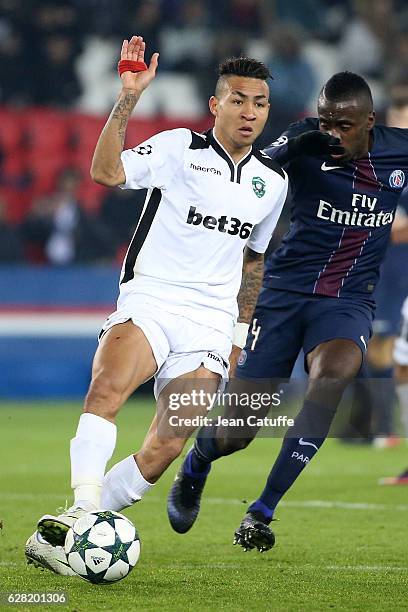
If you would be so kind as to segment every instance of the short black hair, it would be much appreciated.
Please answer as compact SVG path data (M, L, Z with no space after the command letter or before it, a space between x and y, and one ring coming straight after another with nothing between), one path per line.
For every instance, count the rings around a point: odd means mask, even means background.
M373 100L371 91L369 86L365 79L359 75L349 71L345 71L334 74L326 83L321 90L319 98L322 95L329 100L335 102L356 98L364 105L371 110L373 109Z
M229 58L220 63L218 69L218 79L215 91L216 95L218 95L224 81L225 77L232 76L239 76L263 80L274 79L267 66L263 62L249 57L242 56Z

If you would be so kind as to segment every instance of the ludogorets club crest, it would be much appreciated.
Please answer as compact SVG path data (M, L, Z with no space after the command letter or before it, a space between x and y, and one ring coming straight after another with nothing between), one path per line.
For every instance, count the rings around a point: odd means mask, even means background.
M253 177L252 182L253 190L256 196L260 198L264 196L265 194L265 186L266 184L264 180L260 177Z

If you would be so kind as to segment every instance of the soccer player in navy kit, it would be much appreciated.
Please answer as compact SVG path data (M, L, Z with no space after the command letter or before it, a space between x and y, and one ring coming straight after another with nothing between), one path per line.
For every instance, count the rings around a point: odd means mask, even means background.
M267 550L274 545L274 535L269 526L277 504L321 446L327 434L344 390L360 369L370 336L375 306L372 295L378 279L378 270L386 249L398 200L404 186L408 170L408 130L376 126L370 89L363 77L344 71L333 76L323 87L318 100L318 119L308 119L292 125L266 152L286 168L292 191L292 212L290 228L281 245L267 262L263 284L245 346L229 391L242 387L242 380L289 378L299 352L303 348L309 382L303 406L292 427L288 431L262 494L250 507L235 535L235 542L247 549ZM198 515L201 494L212 461L247 446L256 433L242 439L233 439L227 427L219 427L214 431L200 431L194 446L187 456L169 494L168 515L173 528L181 534L189 530Z

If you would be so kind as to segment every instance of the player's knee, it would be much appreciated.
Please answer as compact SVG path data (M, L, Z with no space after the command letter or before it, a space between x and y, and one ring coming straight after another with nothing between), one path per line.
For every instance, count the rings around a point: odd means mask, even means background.
M310 379L317 379L321 382L325 381L327 383L338 383L350 380L355 376L356 376L361 365L361 355L360 353L358 360L354 359L327 359L323 357L319 357L313 360L309 370Z
M314 380L318 380L322 384L324 383L329 384L330 382L334 383L346 378L344 371L335 364L319 362L318 363L314 363L309 372L310 379Z
M92 381L88 393L85 400L85 410L91 412L108 419L114 418L120 408L122 401L122 394L115 384L113 380L106 376L97 376Z
M310 379L324 380L328 382L332 381L333 383L348 382L357 375L360 369L362 361L362 355L361 348L355 343L348 339L336 339L321 344L308 354L307 358L308 362Z

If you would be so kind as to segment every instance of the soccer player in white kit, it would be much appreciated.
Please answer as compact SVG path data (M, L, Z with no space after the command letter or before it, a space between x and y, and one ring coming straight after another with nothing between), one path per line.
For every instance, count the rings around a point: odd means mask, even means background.
M182 128L160 133L132 149L123 151L127 122L140 96L155 76L158 60L157 52L146 67L135 73L128 69L121 73L122 90L98 141L92 162L91 175L95 181L104 185L129 189L148 189L143 211L123 263L117 309L104 324L93 364L92 379L75 436L71 441L71 484L74 491L74 505L60 516L46 515L39 520L37 534L31 537L28 557L37 561L49 542L53 548L53 561L42 565L55 571L57 551L64 563L62 547L69 528L82 513L98 509L120 510L141 499L181 451L195 427L185 427L177 435L159 436L159 417L155 416L140 450L118 463L105 475L105 468L114 451L116 440L115 418L121 406L140 384L154 376L158 414L166 414L170 392L197 391L216 392L228 376L228 361L233 367L245 340L263 275L263 256L280 214L287 192L287 176L278 164L251 146L264 127L269 111L268 69L261 63L247 58L230 59L221 65L215 95L210 98L209 107L215 119L214 128L204 135ZM120 65L127 60L136 70L143 64L145 47L142 37L134 36L123 42ZM204 415L210 406L204 404L190 408L192 415Z

